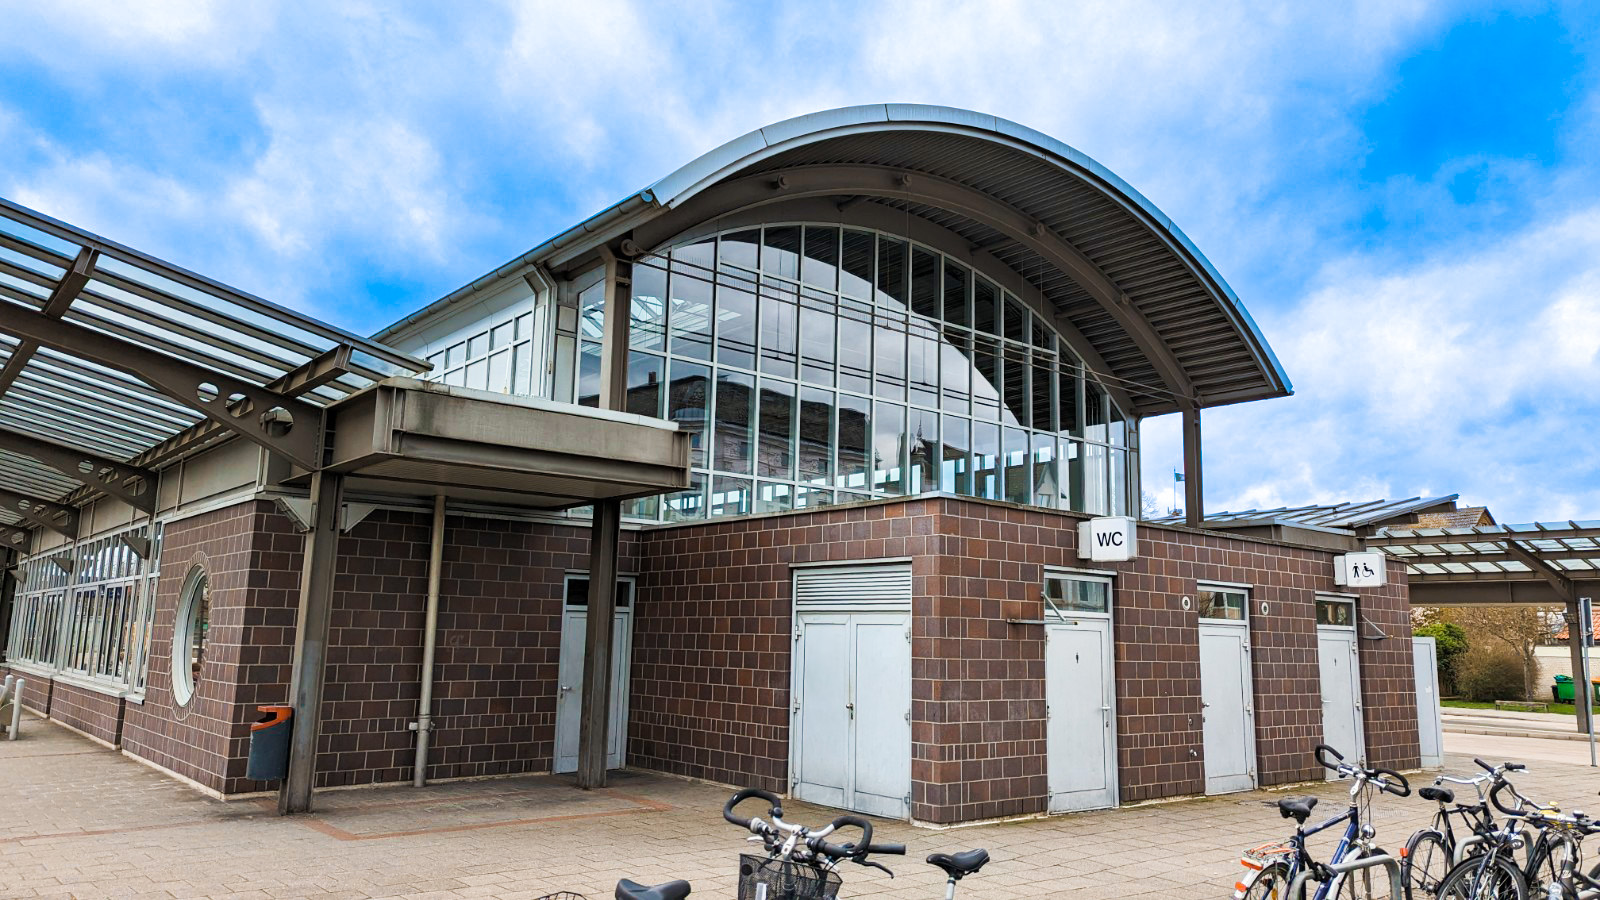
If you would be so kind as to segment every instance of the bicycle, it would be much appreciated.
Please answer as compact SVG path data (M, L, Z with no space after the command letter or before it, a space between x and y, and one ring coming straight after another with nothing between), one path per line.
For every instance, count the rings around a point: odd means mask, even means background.
M740 854L738 900L835 900L843 881L838 870L844 861L881 870L893 878L893 872L886 866L869 858L873 855L904 855L907 847L900 843L873 844L873 828L870 820L846 813L819 830L783 821L780 797L766 791L749 788L734 793L722 810L724 820L752 833L747 841L761 843L766 855ZM953 900L958 881L981 870L991 857L981 848L954 854L933 853L925 861L943 870L947 876L945 899ZM679 880L648 888L625 878L616 885L615 900L681 900L690 894L690 883ZM735 807L751 798L767 801L771 823L756 817L742 818L734 814ZM860 829L861 837L853 843L835 844L826 840L843 827Z
M1542 827L1540 851L1553 861L1555 874L1545 887L1543 900L1595 900L1600 897L1600 863L1586 874L1581 871L1581 843L1584 838L1600 832L1600 821L1589 817L1579 810L1567 815L1537 810L1528 813L1526 818Z
M1276 803L1282 817L1295 819L1296 831L1287 841L1264 845L1247 852L1241 860L1247 871L1246 878L1235 883L1234 900L1302 900L1308 880L1320 884L1310 900L1356 900L1360 886L1366 899L1374 896L1369 872L1378 865L1391 866L1391 888L1398 888L1398 865L1374 844L1376 832L1371 823L1370 805L1373 792L1386 792L1402 797L1411 795L1409 782L1399 773L1383 768L1366 768L1346 763L1337 750L1321 743L1312 751L1318 763L1352 780L1349 806L1344 812L1313 827L1305 826L1319 800L1315 797L1284 797ZM1306 848L1306 839L1342 823L1348 823L1328 863L1313 860ZM1359 871L1363 877L1359 886L1352 876ZM1338 762L1329 762L1324 754L1331 754Z
M1437 776L1433 786L1420 789L1418 793L1423 799L1437 802L1439 807L1429 827L1413 833L1402 851L1401 873L1407 900L1421 900L1435 896L1444 877L1457 861L1457 849L1466 850L1466 845L1458 846L1452 819L1458 817L1469 826L1471 835L1480 837L1494 831L1495 823L1488 804L1484 784L1497 778L1497 772L1492 769L1489 773L1469 777ZM1454 791L1440 786L1446 782L1473 786L1478 796L1477 804L1456 804Z
M1538 803L1521 794L1506 777L1507 772L1527 771L1525 765L1508 762L1496 767L1476 758L1476 763L1488 772L1493 782L1488 794L1488 802L1507 817L1504 825L1474 837L1471 846L1458 849L1457 861L1441 881L1435 895L1440 900L1526 900L1531 888L1542 892L1559 878L1545 841L1544 816L1559 813L1558 807ZM1508 790L1517 801L1516 807L1507 806L1500 797ZM1517 848L1527 849L1526 863L1521 867L1516 862Z

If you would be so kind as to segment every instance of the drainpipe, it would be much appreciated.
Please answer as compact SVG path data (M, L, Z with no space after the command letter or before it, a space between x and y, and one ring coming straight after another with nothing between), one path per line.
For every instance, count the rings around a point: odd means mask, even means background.
M437 636L437 627L445 521L445 497L441 493L435 499L432 522L423 658L421 670L418 718L412 725L417 734L413 784L417 787L425 786L429 743L433 727L431 710L433 687L433 675Z

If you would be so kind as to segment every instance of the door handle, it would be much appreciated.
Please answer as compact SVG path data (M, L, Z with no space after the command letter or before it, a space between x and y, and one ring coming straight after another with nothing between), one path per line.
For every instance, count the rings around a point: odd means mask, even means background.
M572 687L568 685L561 685L558 690L563 694L571 691Z
M849 712L850 718L853 719L854 715L855 706L853 702L846 703L846 708Z

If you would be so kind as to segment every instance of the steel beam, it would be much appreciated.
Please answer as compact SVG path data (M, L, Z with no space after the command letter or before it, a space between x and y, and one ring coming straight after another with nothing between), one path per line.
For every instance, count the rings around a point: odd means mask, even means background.
M577 786L586 790L606 787L607 777L612 661L621 503L615 499L595 502L591 531L588 602L587 608L583 674L583 693L580 711Z
M599 248L605 263L605 291L607 299L603 328L601 361L600 408L617 411L625 410L632 293L632 263L616 256L609 248L603 245Z
M721 183L695 195L670 214L635 228L635 240L649 252L654 252L686 228L749 208L801 198L847 194L924 202L959 214L987 226L1037 254L1074 279L1119 324L1150 361L1170 391L1182 398L1195 399L1195 390L1179 360L1129 297L1083 252L1047 228L994 197L958 182L924 173L871 165L835 165L796 168L784 172L784 187L774 190L772 174L754 175Z
M0 506L38 526L48 528L71 540L78 537L79 512L76 508L0 488Z
M143 512L154 513L156 508L155 487L158 478L155 472L81 450L0 428L0 448L31 458L89 486L104 492Z
M1203 491L1203 463L1200 406L1194 403L1187 403L1181 408L1184 463L1185 515L1186 524L1192 527L1202 527L1204 520Z
M1546 581L1566 602L1576 602L1576 594L1573 582L1568 576L1539 557L1536 552L1524 547L1517 540L1507 540L1502 542L1507 554L1528 566L1534 574Z
M0 331L56 349L63 353L137 376L173 399L200 412L209 419L312 471L319 467L321 410L315 405L88 328L4 303L0 308Z
M1566 614L1572 676L1575 688L1589 692L1592 698L1593 685L1581 683L1585 680L1580 673L1586 670L1584 657L1587 651L1585 636L1593 628L1593 622L1581 622L1581 611L1582 605L1574 594L1567 602L1565 610ZM1574 699L1578 733L1588 734L1590 730L1589 715L1589 704L1585 703L1582 695L1575 694Z
M323 692L326 674L327 644L333 601L339 537L339 516L344 480L343 474L316 469L311 475L312 525L305 535L303 560L291 674L290 701L294 709L288 774L280 788L278 810L280 815L311 811Z
M89 281L99 254L90 247L83 247L55 287L43 308L44 314L54 318L61 317L82 291ZM0 371L0 396L4 395L20 375L39 347L39 341L23 340L13 351Z
M19 555L25 555L31 552L32 542L32 531L28 528L11 525L0 524L0 544Z

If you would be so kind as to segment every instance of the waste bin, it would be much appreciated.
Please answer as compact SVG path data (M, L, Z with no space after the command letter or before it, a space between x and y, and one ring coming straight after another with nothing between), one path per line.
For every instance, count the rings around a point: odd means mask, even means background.
M1555 702L1572 703L1575 697L1575 690L1573 684L1573 679L1570 675L1554 675L1554 683L1552 687L1552 697Z
M287 776L293 709L288 706L258 706L257 711L268 714L266 718L251 724L246 776L251 780L266 781L281 780Z

